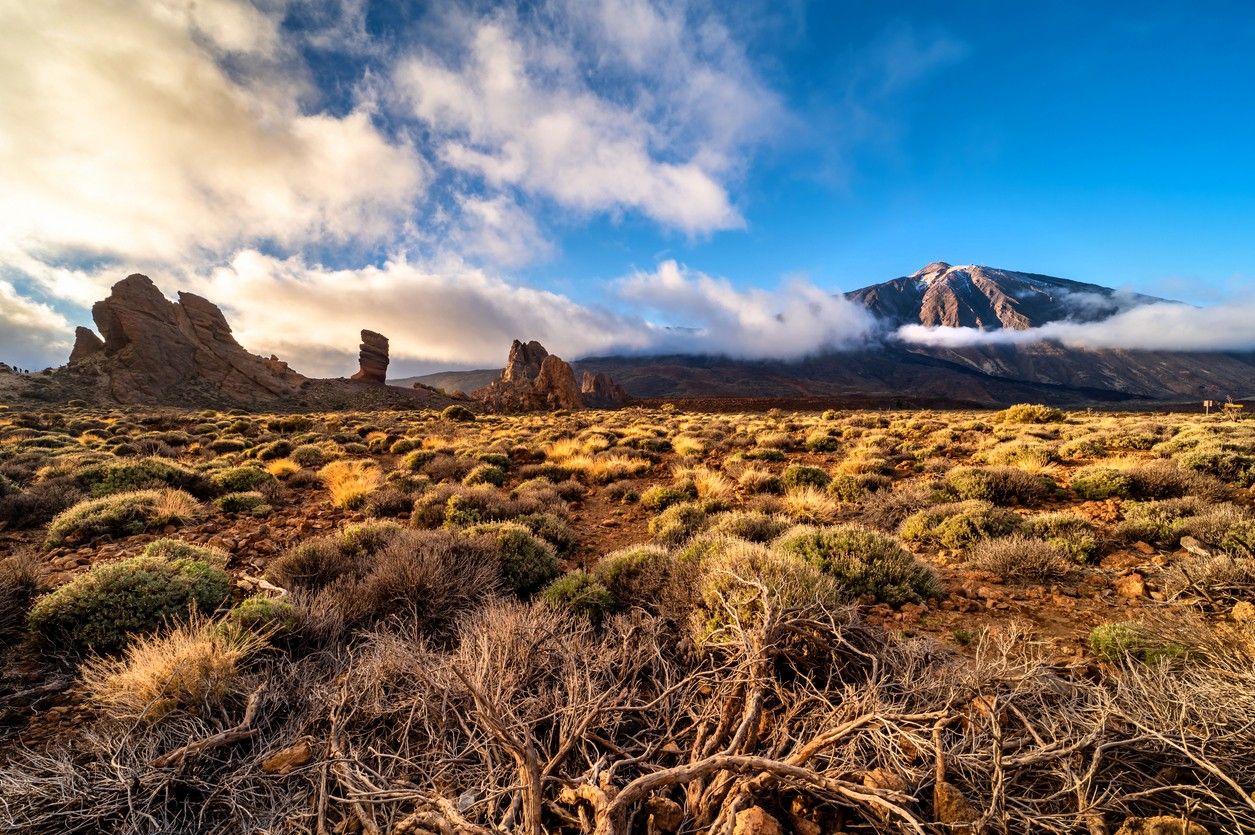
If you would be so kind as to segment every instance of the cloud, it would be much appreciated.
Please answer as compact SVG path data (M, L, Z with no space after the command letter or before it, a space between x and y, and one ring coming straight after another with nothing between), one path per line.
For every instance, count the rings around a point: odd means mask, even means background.
M12 366L34 369L46 367L48 356L68 355L71 345L72 327L66 319L47 305L32 300L20 294L10 282L0 280L0 361Z
M727 31L714 20L689 21L683 6L619 0L590 3L572 1L544 5L532 14L508 9L486 19L462 13L450 14L447 43L426 45L401 61L393 73L397 90L414 114L435 136L435 152L443 164L474 176L489 191L516 189L582 213L637 211L666 227L697 235L744 225L724 182L737 169L739 152L765 136L765 127L784 111L777 97L759 80Z
M1023 345L1051 341L1077 348L1199 352L1255 351L1255 299L1240 299L1208 307L1200 307L1168 302L1146 304L1121 311L1100 321L1084 322L1061 321L1026 330L983 331L972 328L927 327L919 325L905 325L897 331L896 338L909 343L953 349L994 345Z
M245 2L153 0L103 4L89 0L64 0L46 3L7 3L0 12L0 253L28 252L50 261L74 257L186 260L224 253L245 242L269 241L291 249L318 242L382 241L394 235L423 189L426 177L422 159L408 142L385 136L375 125L369 103L360 103L342 115L304 111L301 102L312 94L302 62L280 34L280 19Z
M775 290L737 289L727 279L713 277L666 260L654 272L637 272L619 281L618 295L651 311L679 319L672 323L680 327L660 332L652 345L654 350L721 355L742 358L796 359L826 350L842 350L865 346L877 333L876 321L864 307L800 279L788 280Z

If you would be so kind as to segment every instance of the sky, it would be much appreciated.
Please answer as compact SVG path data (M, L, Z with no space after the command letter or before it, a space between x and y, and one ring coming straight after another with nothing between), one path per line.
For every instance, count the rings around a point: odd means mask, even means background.
M1068 325L1030 336L1132 347L1255 348L1255 311L1255 8L1243 3L741 2L595 0L507 3L340 0L0 0L0 361L33 369L65 362L75 325L91 325L90 305L126 274L144 271L168 294L193 291L221 305L242 345L313 375L351 374L361 327L390 336L394 376L444 368L500 366L511 338L536 339L566 358L615 351L686 351L783 358L866 342L874 326L837 293L911 273L933 260L1034 271L1188 302L1132 312L1100 333ZM950 345L985 335L908 332L900 337Z

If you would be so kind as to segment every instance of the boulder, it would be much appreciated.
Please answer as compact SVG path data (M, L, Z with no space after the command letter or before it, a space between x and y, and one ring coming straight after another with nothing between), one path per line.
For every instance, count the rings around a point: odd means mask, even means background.
M585 404L592 408L616 408L623 405L627 399L626 391L607 374L603 372L592 373L588 371L584 371L581 379L580 392Z
M559 357L553 355L549 355L544 358L532 385L537 397L542 398L549 409L580 409L584 406L571 366Z
M945 781L935 783L933 792L934 816L936 821L950 828L946 831L971 835L977 831L974 825L981 815L957 786Z
M507 365L499 379L471 393L471 397L500 412L517 412L584 408L585 403L571 366L559 357L551 354L539 343L534 341L526 343L516 340L512 343Z
M782 827L776 818L758 806L754 806L737 813L734 820L733 835L783 835Z
M79 365L90 357L103 353L105 349L105 343L91 330L82 326L78 326L75 331L75 342L69 358L69 365Z
M170 302L146 275L133 274L114 285L109 296L92 307L92 315L103 341L85 329L77 335L71 364L81 366L89 355L103 358L90 366L93 373L98 373L104 396L122 403L219 402L246 405L269 401L294 394L305 379L278 361L251 354L238 344L218 306L192 293L178 293L179 302Z
M549 356L548 352L539 342L532 340L525 344L518 340L514 340L510 349L507 364L500 379L505 382L530 382L536 379L540 372L543 361Z
M363 329L361 333L361 343L359 347L359 371L353 375L351 379L361 381L382 384L386 383L386 374L389 361L389 340L379 333Z

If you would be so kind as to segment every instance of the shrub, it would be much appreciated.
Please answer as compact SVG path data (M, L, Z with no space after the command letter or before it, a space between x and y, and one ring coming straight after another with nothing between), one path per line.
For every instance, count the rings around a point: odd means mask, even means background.
M294 605L286 600L259 595L255 595L244 600L232 607L224 616L221 623L224 628L245 631L266 639L287 639L299 632L302 625L301 614Z
M40 560L33 552L19 552L0 559L0 637L5 637L26 620L29 606L37 591L42 567Z
M237 438L224 438L226 437L213 440L207 445L210 450L219 454L225 454L242 452L248 448L248 444L245 440Z
M194 559L167 559L142 555L117 562L97 565L37 601L29 614L30 629L54 644L79 650L112 651L125 646L133 635L152 632L194 610L210 614L229 596L231 578L222 568Z
M373 461L363 460L343 460L330 462L319 470L319 476L330 493L332 502L336 506L351 509L359 509L364 505L367 498L378 486L381 478L379 468Z
M522 525L515 523L498 523L470 529L467 534L486 537L493 542L501 569L502 576L507 586L520 596L529 596L542 588L560 573L559 564L553 547Z
M485 463L474 467L463 479L463 483L468 485L483 484L490 484L496 486L503 486L506 480L506 472L499 467L491 464Z
M209 484L202 475L165 459L151 457L133 461L107 462L88 466L79 471L75 477L80 486L96 497L138 490L165 487L177 488L199 496L207 496Z
M1073 564L1057 547L1046 541L1017 535L1001 539L982 541L973 546L968 555L968 562L972 567L999 575L1008 581L1043 581L1057 579L1067 576L1074 568Z
M574 550L576 543L575 535L565 521L555 513L547 512L535 512L516 516L512 521L525 526L533 533L550 543L559 554L568 554Z
M756 542L769 542L777 537L792 525L791 521L785 517L757 511L731 511L717 515L710 526L710 531Z
M991 421L997 423L1020 424L1041 424L1058 422L1063 420L1064 415L1059 409L1039 404L1016 404L992 416Z
M783 554L808 561L836 580L848 599L866 596L895 605L938 595L940 586L932 571L920 563L893 538L860 525L839 525L819 528L800 527L786 533L775 542L773 547Z
M266 485L275 483L275 477L263 469L254 465L248 465L217 470L211 473L209 477L212 488L218 493L229 493L254 491Z
M695 484L689 480L675 485L654 485L640 494L639 504L648 510L657 512L679 503L693 500L697 498L697 490Z
M405 491L391 488L377 490L369 495L364 504L364 511L366 515L374 518L397 517L410 513L413 509L414 503L414 497Z
M786 460L787 456L786 453L779 449L771 447L755 447L741 453L741 457L745 460L754 461L766 461L777 462Z
M465 407L457 404L446 407L440 414L441 419L459 422L474 422L476 418L475 414Z
M192 560L218 567L226 567L230 559L229 555L221 550L210 546L198 545L179 540L163 537L149 543L142 552L144 556L164 559L172 561L185 560Z
M253 451L252 456L262 461L270 461L284 458L290 455L293 450L293 446L291 442L286 440L278 440L256 447Z
M783 512L795 521L811 523L827 523L835 520L839 511L839 507L834 499L821 489L811 486L803 486L790 489L785 493L782 504Z
M416 472L423 469L426 465L435 459L439 454L437 451L428 449L416 449L405 454L400 463L400 467Z
M1086 519L1076 514L1067 512L1058 512L1045 514L1028 518L1025 523L1025 531L1027 535L1044 540L1072 560L1079 563L1089 562L1097 554L1098 546L1094 525Z
M748 467L740 473L737 480L738 484L745 492L753 494L768 493L779 493L783 491L783 486L779 477L767 469L755 467Z
M1133 492L1133 479L1127 472L1110 467L1098 466L1081 468L1071 478L1071 488L1076 495L1085 500L1104 500L1110 498L1130 498Z
M865 474L855 474L843 473L833 477L828 486L828 492L839 500L847 502L856 502L862 499L869 493L888 488L892 486L892 480L885 476L873 473Z
M1088 637L1089 646L1094 655L1109 662L1118 663L1130 659L1149 664L1181 655L1186 649L1178 643L1165 640L1136 622L1118 622L1099 625L1092 630Z
M1126 541L1144 541L1149 543L1174 544L1180 539L1184 520L1196 517L1205 510L1205 505L1197 499L1188 497L1181 499L1173 499L1149 502L1136 502L1125 505L1123 509L1124 519L1114 531L1116 537Z
M244 630L222 630L209 621L199 620L193 623L180 625L164 636L143 636L131 643L121 658L97 657L84 665L81 673L82 685L89 699L114 718L129 722L154 721L176 711L194 715L213 716L219 714L229 701L244 694L245 677L242 666L245 659L263 644L259 636Z
M304 444L298 446L293 449L290 455L291 459L302 467L315 467L321 465L326 460L326 455L321 447L313 444Z
M87 541L103 536L124 537L143 533L151 529L173 524L181 524L200 515L201 509L195 499L186 493L171 489L121 493L81 502L57 515L49 526L45 544L51 548L68 540Z
M1223 481L1247 488L1255 483L1255 456L1245 451L1210 444L1200 446L1176 457L1181 466L1192 471L1213 476Z
M791 465L784 470L781 479L781 483L787 489L808 486L822 489L828 486L831 480L831 476L821 468L807 465Z
M277 479L284 480L288 478L301 470L301 466L296 462L290 458L286 458L273 461L266 467L266 471Z
M654 545L635 545L603 556L594 569L594 575L610 593L617 607L623 610L637 606L654 612L664 594L664 589L672 574L673 558L665 547Z
M581 570L577 570L561 576L548 585L540 594L540 599L549 605L587 617L595 621L600 621L609 613L614 604L614 599L608 589L594 576Z
M219 497L215 502L215 506L224 513L253 513L259 508L266 505L265 497L260 492L250 491L251 492L230 493Z
M707 519L707 512L696 502L683 502L671 506L649 521L649 533L656 540L667 545L677 545L690 538L705 526Z
M827 430L815 430L807 434L804 444L807 450L814 452L832 452L839 448L839 440L835 437Z
M1157 461L1131 467L1127 472L1131 480L1131 491L1137 499L1166 499L1183 497L1189 495L1211 498L1219 498L1226 493L1224 485L1211 476L1183 469L1168 461Z
M998 505L1029 504L1039 501L1048 495L1053 485L1048 478L1033 475L1013 467L980 468L976 467L957 467L948 472L945 479L948 486L963 500L984 500Z
M1019 529L1023 520L1019 515L1011 511L994 507L990 502L976 501L966 501L940 505L917 512L902 523L900 533L908 541L933 542L952 549L968 547L981 540L1009 535Z

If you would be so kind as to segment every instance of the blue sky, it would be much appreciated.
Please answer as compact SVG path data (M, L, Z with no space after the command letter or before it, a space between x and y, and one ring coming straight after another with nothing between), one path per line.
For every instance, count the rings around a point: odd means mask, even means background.
M538 338L565 354L678 349L793 356L855 339L866 323L839 304L804 305L805 326L773 331L773 313L943 260L1046 273L1204 304L1245 302L1255 270L1255 11L1247 4L737 3L667 0L551 0L523 4L371 2L367 0L150 0L110 7L91 0L63 0L61 6L27 4L0 13L0 359L32 366L63 362L73 325L90 323L89 304L129 271L147 271L167 293L195 291L223 305L242 343L258 353L277 353L312 374L351 372L358 327L389 333L397 372L491 363L514 337ZM673 343L675 324L701 335L688 345Z

